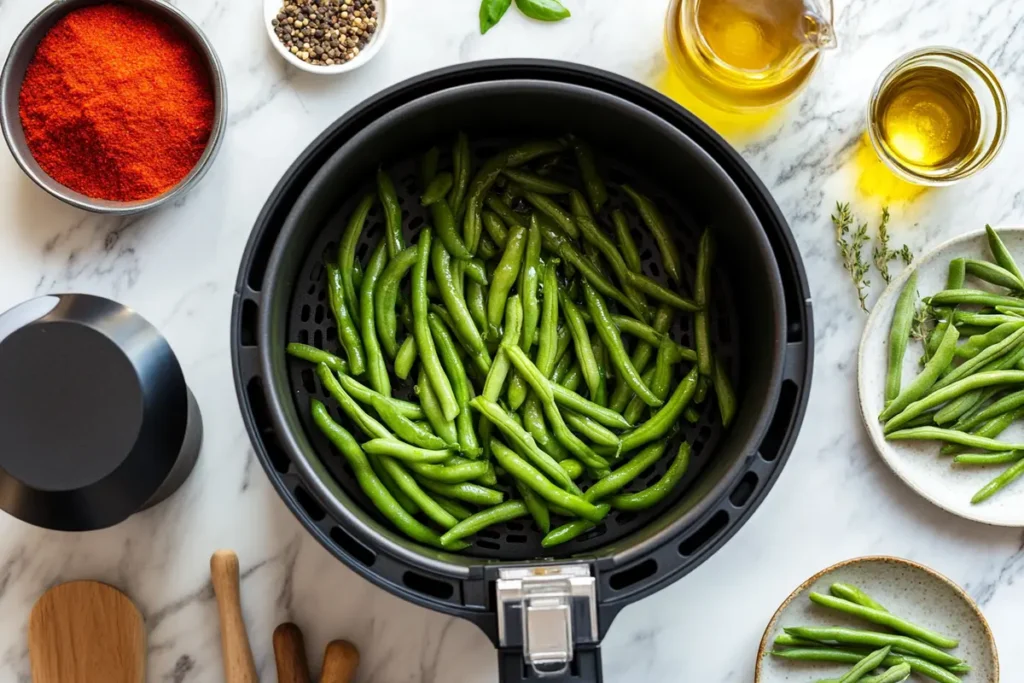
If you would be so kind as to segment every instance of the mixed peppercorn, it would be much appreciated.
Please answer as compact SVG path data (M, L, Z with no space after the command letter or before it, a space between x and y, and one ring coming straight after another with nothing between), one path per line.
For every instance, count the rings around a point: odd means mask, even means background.
M309 0L301 2L286 2L272 22L275 34L292 54L310 64L324 66L342 64L355 58L368 43L377 29L377 9L373 0Z

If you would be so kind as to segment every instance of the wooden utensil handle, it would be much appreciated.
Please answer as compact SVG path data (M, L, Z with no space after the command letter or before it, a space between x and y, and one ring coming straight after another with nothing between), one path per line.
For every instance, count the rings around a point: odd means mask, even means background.
M257 672L245 627L240 604L240 591L239 562L236 554L229 550L217 550L210 559L211 579L218 604L225 676L226 683L259 683Z
M311 683L303 636L300 629L294 623L283 623L276 628L273 635L273 641L278 679L278 683Z
M355 646L347 641L340 640L330 642L325 651L320 683L351 683L354 679L355 673L359 663L359 653Z

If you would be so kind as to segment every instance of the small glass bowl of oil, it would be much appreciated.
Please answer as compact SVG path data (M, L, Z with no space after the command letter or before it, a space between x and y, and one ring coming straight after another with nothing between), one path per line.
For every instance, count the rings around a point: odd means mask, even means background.
M890 65L876 83L869 106L868 117L869 136L876 152L893 171L910 182L927 185L946 185L970 176L988 165L997 154L1005 138L1007 125L1007 105L1004 93L996 77L986 65L968 53L948 47L928 47L904 55Z

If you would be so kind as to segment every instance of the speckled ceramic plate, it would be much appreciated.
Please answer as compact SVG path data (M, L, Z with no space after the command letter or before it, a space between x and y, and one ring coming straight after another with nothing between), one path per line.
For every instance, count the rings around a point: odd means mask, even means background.
M960 640L960 646L950 652L970 664L973 670L967 674L960 674L963 683L999 683L999 669L996 648L989 626L973 601L962 589L945 577L919 564L893 557L864 557L837 564L808 579L787 598L773 616L766 629L759 648L755 671L755 683L804 683L822 678L838 678L849 669L849 665L785 660L769 655L774 639L787 627L804 625L819 626L835 625L880 630L885 629L810 602L808 595L812 592L829 593L829 586L836 582L850 583L865 591L890 611L919 625ZM913 674L909 681L928 681L917 674Z
M951 239L920 258L912 269L908 269L895 279L876 303L868 319L859 350L858 382L861 410L864 423L877 451L894 472L910 487L935 504L961 517L998 526L1024 527L1024 480L1019 480L980 505L972 505L971 499L977 491L1003 471L1004 466L982 467L953 466L951 457L938 455L939 445L935 442L885 441L878 417L883 408L885 379L887 372L888 336L897 299L912 270L918 271L918 292L922 297L945 289L949 262L958 256L991 259L985 232L980 231ZM1024 228L998 228L998 233L1016 259L1024 264ZM905 386L919 371L922 352L920 343L911 342L905 355L903 377ZM1014 424L999 439L1017 441L1024 438L1024 424ZM968 276L969 287L1003 291L980 282Z

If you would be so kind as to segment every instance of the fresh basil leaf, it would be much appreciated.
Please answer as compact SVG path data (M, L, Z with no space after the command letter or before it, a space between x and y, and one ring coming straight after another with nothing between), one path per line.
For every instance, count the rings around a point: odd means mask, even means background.
M544 21L557 21L570 17L570 12L557 0L516 0L516 4L520 11L527 16L534 19Z
M512 0L482 0L479 13L480 25L480 33L484 34L497 24L511 5Z

